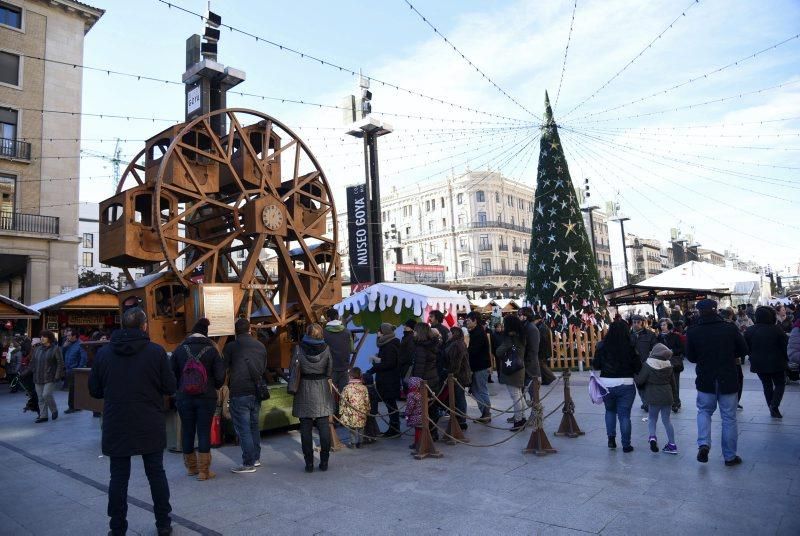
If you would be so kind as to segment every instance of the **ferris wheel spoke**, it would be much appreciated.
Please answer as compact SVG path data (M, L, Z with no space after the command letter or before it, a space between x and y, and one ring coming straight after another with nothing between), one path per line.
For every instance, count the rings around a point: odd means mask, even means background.
M231 127L236 129L242 144L242 150L246 151L258 166L262 176L268 173L264 162L259 158L257 153L250 142L249 137L241 125L234 112L230 111L228 115L231 121ZM278 197L278 193L274 186L268 182L264 182L269 192ZM265 142L267 146L263 148L264 154L266 154L268 148L269 140L268 138Z

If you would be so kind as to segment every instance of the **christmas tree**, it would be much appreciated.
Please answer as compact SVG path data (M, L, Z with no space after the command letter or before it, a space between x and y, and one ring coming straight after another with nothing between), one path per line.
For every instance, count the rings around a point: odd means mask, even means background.
M526 294L528 301L534 308L546 310L555 325L559 326L596 324L605 318L605 303L591 245L586 231L547 93L545 93L545 113L541 133L531 244L527 272Z

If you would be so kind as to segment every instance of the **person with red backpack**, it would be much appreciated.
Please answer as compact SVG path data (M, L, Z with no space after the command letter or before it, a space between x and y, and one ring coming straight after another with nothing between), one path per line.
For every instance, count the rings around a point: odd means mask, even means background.
M189 476L197 475L197 480L205 481L216 476L210 469L211 459L211 425L217 402L217 390L223 386L225 375L225 367L217 348L208 336L209 321L205 318L200 318L185 340L176 347L171 359L171 365L177 381L176 403L182 426L182 450L186 469ZM198 454L195 453L195 434L198 439Z

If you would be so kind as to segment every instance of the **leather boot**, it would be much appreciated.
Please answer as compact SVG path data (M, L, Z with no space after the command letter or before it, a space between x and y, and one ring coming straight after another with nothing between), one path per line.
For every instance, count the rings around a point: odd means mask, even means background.
M216 474L210 470L211 461L212 457L210 452L208 453L199 453L198 457L199 459L198 464L199 470L199 474L197 480L203 481L215 478Z
M320 460L319 469L322 471L327 471L328 467L329 455L330 455L329 451L321 451L320 456Z
M305 467L305 472L310 473L312 473L314 469L313 460L313 455L309 456L310 455L304 455Z
M191 454L184 454L183 456L184 464L187 470L187 476L193 476L198 474L198 461L196 453L192 452Z

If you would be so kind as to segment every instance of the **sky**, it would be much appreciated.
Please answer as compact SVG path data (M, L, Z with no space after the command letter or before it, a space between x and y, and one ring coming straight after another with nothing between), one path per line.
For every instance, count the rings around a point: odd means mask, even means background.
M345 186L363 180L363 144L344 133L341 109L277 101L281 98L334 106L357 89L357 71L431 99L372 81L373 110L395 130L380 140L381 192L472 170L498 170L511 178L534 186L539 146L537 136L548 90L573 181L581 185L588 176L594 203L617 202L628 220L625 230L665 242L674 227L706 248L731 251L777 269L800 260L800 68L800 3L796 1L661 0L465 1L410 0L413 5L438 30L438 34L403 0L361 2L214 0L211 7L228 24L261 39L223 28L219 62L246 71L248 79L234 90L266 97L229 95L228 105L259 109L295 129L321 163L342 210ZM187 36L203 32L200 19L156 0L91 0L107 12L86 36L84 65L180 82ZM83 113L153 118L144 121L83 116L82 149L111 156L120 137L123 157L131 159L151 136L183 117L183 87L84 69ZM87 155L81 161L81 201L99 201L113 194L110 163ZM171 3L199 13L206 11L206 0L175 0ZM263 38L296 50L305 57L263 42Z

